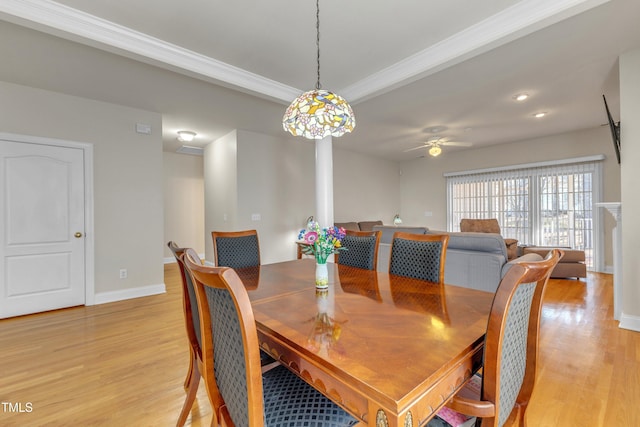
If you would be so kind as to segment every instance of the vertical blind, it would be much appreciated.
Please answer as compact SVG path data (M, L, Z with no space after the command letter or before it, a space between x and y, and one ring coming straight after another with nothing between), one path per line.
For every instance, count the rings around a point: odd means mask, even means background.
M601 175L601 157L592 157L584 159L576 159L560 164L540 164L480 171L473 171L445 174L447 185L447 200L448 230L459 231L460 220L464 218L497 218L503 237L517 239L520 244L560 247L567 247L585 250L587 266L592 270L594 266L594 237L598 232L598 225L594 220L595 202L600 201Z

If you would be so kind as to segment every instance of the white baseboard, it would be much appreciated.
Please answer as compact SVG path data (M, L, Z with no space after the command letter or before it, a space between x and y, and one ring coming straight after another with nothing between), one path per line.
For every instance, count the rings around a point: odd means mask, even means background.
M95 294L94 304L102 304L119 301L136 298L166 293L166 288L164 283L161 284L151 285L115 291L104 292Z
M623 329L631 330L633 331L640 332L640 316L633 316L627 315L623 313L620 322L619 327Z

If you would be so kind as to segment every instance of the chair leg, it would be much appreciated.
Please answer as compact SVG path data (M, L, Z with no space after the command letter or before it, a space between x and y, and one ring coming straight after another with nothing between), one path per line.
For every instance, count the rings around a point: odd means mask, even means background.
M187 376L190 381L187 390L187 394L178 420L176 426L181 427L185 424L187 418L191 410L197 394L198 387L200 382L201 374L198 368L198 364L194 361L192 365L194 367L189 372Z
M184 382L184 386L185 392L187 392L190 384L194 369L194 368L197 364L194 351L190 346L190 358L188 371Z

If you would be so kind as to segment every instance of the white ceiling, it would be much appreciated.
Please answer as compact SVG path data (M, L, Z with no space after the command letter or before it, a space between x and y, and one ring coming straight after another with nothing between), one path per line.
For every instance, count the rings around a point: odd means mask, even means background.
M410 0L387 2L322 0L320 5L321 85L345 97L351 102L358 122L354 132L333 141L342 148L400 161L424 155L423 149L406 152L434 135L427 128L441 125L447 129L435 134L456 141L472 143L472 147L516 141L598 126L605 122L601 94L606 93L615 117L618 113L617 57L624 51L640 47L640 0ZM164 150L175 151L179 145L175 132L183 128L199 133L193 145L204 145L236 128L286 137L280 123L287 104L299 93L316 86L315 7L314 0L224 1L214 0L130 0L122 3L109 0L0 0L0 80L2 80L163 113ZM521 104L513 100L514 94L526 91L531 97ZM532 117L538 111L548 112L543 120ZM464 148L446 146L444 154Z

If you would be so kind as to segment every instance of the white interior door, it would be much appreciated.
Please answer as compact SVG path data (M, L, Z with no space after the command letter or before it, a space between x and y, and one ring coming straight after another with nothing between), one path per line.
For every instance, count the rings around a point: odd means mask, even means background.
M20 143L0 139L0 232L0 319L14 316L85 304L85 281L84 154L82 149L30 143Z

